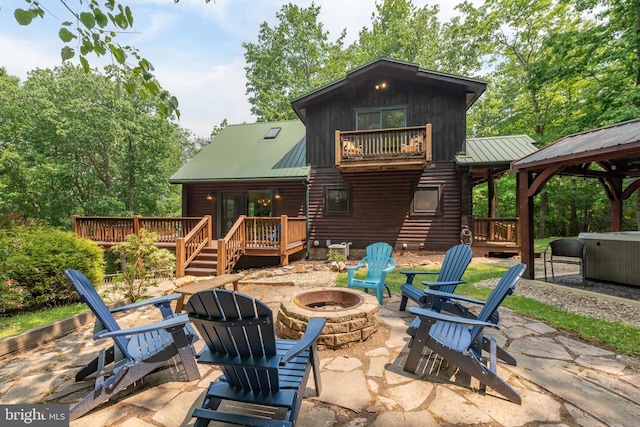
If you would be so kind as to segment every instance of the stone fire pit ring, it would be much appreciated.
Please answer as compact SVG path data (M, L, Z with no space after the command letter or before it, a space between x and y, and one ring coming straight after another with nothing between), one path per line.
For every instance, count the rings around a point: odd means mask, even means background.
M332 288L316 288L302 292L281 303L276 322L278 335L283 338L298 339L303 335L309 320L317 317L326 318L326 323L318 341L318 345L333 349L342 347L365 340L377 331L379 323L379 305L376 296L352 289L330 287Z

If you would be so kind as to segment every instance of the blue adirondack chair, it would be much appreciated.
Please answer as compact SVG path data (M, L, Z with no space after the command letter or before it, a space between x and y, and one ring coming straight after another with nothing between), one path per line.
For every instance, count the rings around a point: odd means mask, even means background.
M406 270L400 271L407 276L407 282L401 286L401 296L400 311L405 311L408 298L419 304L421 308L430 308L435 304L439 304L435 311L443 310L459 315L466 316L469 312L465 307L450 300L435 299L429 290L435 290L446 293L453 293L457 285L465 282L461 278L472 259L472 252L470 246L463 244L459 244L449 249L445 254L440 271L432 272ZM413 285L413 278L419 274L424 274L437 275L436 281L423 281L422 284L428 288L426 291Z
M366 247L366 256L356 265L347 268L348 277L347 278L347 288L358 287L363 287L368 293L368 289L373 289L381 307L383 303L384 289L387 289L389 296L391 296L390 290L386 282L386 275L395 269L395 261L391 258L392 248L389 244L382 242L377 242ZM365 279L357 279L354 275L355 271L367 266L367 273Z
M262 426L293 426L297 418L311 369L314 375L316 395L321 394L321 383L316 342L325 324L325 319L315 317L309 321L305 334L299 341L276 339L273 323L272 310L262 302L244 294L221 289L198 292L191 297L187 305L187 313L205 341L207 346L198 354L198 363L217 364L222 368L224 377L210 384L202 407L195 410L193 416L197 418L195 426L207 426L211 420L243 425Z
M509 269L502 277L490 295L476 319L470 319L447 315L433 310L412 307L408 310L417 316L417 327L411 328L407 331L412 337L409 344L410 350L403 370L410 372L417 372L425 347L480 381L482 391L488 386L514 403L521 404L521 397L515 390L497 375L496 367L497 358L510 365L516 366L516 359L497 345L495 338L488 338L483 335L483 327L499 328L499 324L490 320L507 295L512 294L518 281L526 269L526 264L517 264ZM488 365L483 360L483 351L488 352Z
M131 385L139 381L148 374L164 365L179 355L189 382L201 378L195 359L195 352L192 345L198 338L189 321L188 316L175 314L170 307L170 302L182 296L178 294L149 299L109 310L87 277L76 270L66 269L65 274L81 297L82 301L88 305L96 317L93 339L110 338L114 339L114 345L100 351L98 356L76 374L77 382L96 372L95 389L69 410L71 420L77 419L92 409L108 400ZM112 313L135 309L146 305L153 305L159 309L164 320L156 323L127 329L121 329ZM105 368L113 363L113 374L105 379Z

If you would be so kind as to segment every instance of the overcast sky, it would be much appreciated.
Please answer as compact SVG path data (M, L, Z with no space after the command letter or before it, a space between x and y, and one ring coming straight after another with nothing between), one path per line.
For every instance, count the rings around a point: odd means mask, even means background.
M213 0L207 5L204 0L182 0L176 5L173 0L122 0L132 8L135 21L134 34L118 36L117 41L122 45L132 45L154 65L156 75L163 87L179 99L181 115L180 124L197 136L206 137L225 117L230 124L256 122L247 99L243 42L256 42L260 24L266 21L272 27L277 23L276 14L288 1L266 0ZM51 14L43 20L38 19L28 26L18 26L13 17L14 8L27 8L25 0L3 0L0 4L0 67L4 67L8 73L24 80L28 72L37 68L53 68L61 63L59 53L62 43L57 36L60 22L70 19L58 0L43 1ZM375 0L315 0L315 4L321 8L319 20L329 34L330 41L334 41L343 29L347 30L346 45L354 42L361 27L371 27L371 16L375 10ZM440 21L447 21L455 12L452 7L459 1L437 0L433 1L413 0L415 6L439 4L441 12ZM291 1L301 7L311 6L311 0ZM95 58L89 58L92 66L97 64ZM70 0L69 5L76 5L78 1Z

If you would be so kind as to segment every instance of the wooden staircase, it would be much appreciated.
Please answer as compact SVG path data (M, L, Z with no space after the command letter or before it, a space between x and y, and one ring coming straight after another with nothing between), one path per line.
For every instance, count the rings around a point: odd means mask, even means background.
M206 276L215 276L217 271L217 247L204 247L202 250L189 265L185 270L185 274L199 277Z

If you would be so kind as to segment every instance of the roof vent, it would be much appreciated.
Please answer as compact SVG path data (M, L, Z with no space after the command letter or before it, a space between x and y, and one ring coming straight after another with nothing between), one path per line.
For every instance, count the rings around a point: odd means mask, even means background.
M279 133L281 129L280 127L271 127L268 132L265 134L264 139L275 139Z

